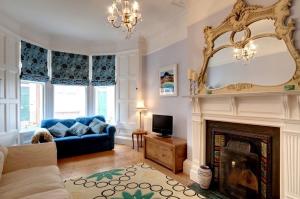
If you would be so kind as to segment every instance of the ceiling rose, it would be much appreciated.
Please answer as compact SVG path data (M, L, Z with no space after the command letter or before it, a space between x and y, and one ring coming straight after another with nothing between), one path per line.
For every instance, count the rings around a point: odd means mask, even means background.
M113 27L118 28L122 28L126 33L126 38L129 39L134 31L136 26L142 19L142 15L141 15L139 3L137 1L129 0L113 0L112 4L108 9L109 14L107 18L108 21Z

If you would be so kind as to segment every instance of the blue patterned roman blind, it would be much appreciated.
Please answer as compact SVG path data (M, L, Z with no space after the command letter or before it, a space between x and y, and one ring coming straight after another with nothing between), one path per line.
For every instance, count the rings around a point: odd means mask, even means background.
M23 80L26 80L40 82L46 82L49 80L47 64L47 60L48 50L45 49L35 45L29 43L24 41L21 41L21 61L22 65L20 78Z
M81 85L88 86L89 84L89 57L85 55L74 54L55 51L52 51L52 77L51 82L52 84L71 85Z
M95 86L109 86L114 85L116 84L115 79L115 55L108 55L104 56L93 56L92 59L92 85Z

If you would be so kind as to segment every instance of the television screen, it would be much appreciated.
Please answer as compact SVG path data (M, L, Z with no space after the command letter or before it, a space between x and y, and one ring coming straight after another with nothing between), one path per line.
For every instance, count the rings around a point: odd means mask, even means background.
M162 134L163 135L172 135L173 129L173 118L172 116L160 115L153 115L152 126L152 131L158 133Z

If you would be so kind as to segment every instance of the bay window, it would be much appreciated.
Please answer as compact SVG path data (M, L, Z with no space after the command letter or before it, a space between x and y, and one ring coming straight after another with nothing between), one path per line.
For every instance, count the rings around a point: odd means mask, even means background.
M66 119L79 117L82 116L86 116L86 87L84 86L72 86L58 85L54 85L54 118L62 119Z

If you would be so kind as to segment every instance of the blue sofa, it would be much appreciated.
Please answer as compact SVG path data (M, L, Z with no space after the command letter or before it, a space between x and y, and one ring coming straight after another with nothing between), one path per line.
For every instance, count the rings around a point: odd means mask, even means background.
M68 157L78 155L98 152L110 150L114 149L114 139L116 130L114 126L108 125L102 134L95 134L90 131L86 134L81 136L71 136L67 134L65 137L59 138L54 139L56 143L57 148L58 158ZM63 124L69 128L77 122L81 123L88 126L92 121L95 117L96 118L104 122L105 122L105 118L102 116L96 116L92 117L84 117L73 119L53 119L43 120L41 123L41 128L45 128L48 129L54 125L59 122Z

